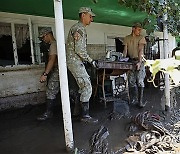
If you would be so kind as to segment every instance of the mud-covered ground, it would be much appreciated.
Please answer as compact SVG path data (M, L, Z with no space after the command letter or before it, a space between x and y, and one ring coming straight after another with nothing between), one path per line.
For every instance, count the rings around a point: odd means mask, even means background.
M56 106L54 117L52 119L42 122L37 121L36 117L44 111L45 105L41 105L37 106L27 106L22 109L7 111L0 112L0 153L3 154L63 154L67 153L65 149L64 127L63 126L62 110L60 105ZM95 125L91 124L87 124L81 123L77 120L73 119L73 130L74 144L76 148L80 149L84 149L88 151L90 148L89 141L93 133L101 127L99 126L103 126L108 129L109 135L107 138L109 151L114 152L118 151L122 147L126 144L125 140L132 132L128 132L128 126L131 121L129 116L119 118L115 118L110 120L109 116L112 111L113 107L113 103L111 102L107 103L107 108L104 108L104 105L98 101L92 102L91 103L90 107L91 115L99 119L99 123ZM162 94L159 89L150 87L145 89L145 100L147 101L146 108L140 109L134 106L129 106L130 116L136 115L137 113L142 112L149 110L153 113L159 114L162 118L166 118L163 120L166 124L173 119L161 111L161 100ZM176 109L179 109L180 99L180 94L176 94L177 105Z

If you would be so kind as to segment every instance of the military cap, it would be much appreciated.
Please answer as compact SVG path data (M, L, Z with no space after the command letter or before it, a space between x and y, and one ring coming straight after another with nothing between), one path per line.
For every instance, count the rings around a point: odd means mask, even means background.
M49 28L45 27L47 28L42 28L39 33L39 38L40 38L47 34L52 32L51 28Z
M137 27L142 28L142 24L138 22L135 23L131 26L133 27Z
M79 13L88 13L92 16L95 17L95 14L93 13L91 8L87 7L82 7L79 9Z

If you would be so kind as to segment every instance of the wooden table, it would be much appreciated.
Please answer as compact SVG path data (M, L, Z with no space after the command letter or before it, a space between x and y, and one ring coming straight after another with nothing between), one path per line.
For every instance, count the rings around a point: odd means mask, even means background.
M106 106L106 102L110 101L114 101L116 99L114 98L112 99L106 98L105 93L104 82L105 84L105 77L108 76L116 76L121 75L125 73L129 70L131 70L135 69L135 64L131 62L124 62L114 61L98 60L97 62L98 66L97 75L97 83L95 91L95 95L96 95L98 86L99 84L99 77L102 76L102 80L101 78L102 83L101 88L102 86L102 92L103 96L102 100L103 100L105 104L105 108Z

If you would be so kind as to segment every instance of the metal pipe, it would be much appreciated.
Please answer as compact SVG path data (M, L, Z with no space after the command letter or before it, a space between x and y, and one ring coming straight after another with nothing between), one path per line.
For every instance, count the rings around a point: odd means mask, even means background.
M61 98L63 114L64 126L65 137L66 145L67 150L70 151L74 148L73 133L72 129L71 114L69 96L68 82L67 73L66 59L65 48L64 29L63 15L62 4L62 0L54 0L54 6L55 20L56 32L57 46L58 58L59 74L60 84Z

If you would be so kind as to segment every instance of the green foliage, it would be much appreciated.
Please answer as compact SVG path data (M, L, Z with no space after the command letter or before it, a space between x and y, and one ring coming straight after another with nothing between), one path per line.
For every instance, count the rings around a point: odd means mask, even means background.
M132 8L134 11L138 10L146 12L148 14L146 19L144 20L143 24L147 30L148 35L149 34L154 32L155 31L159 30L159 22L163 23L162 18L162 16L167 12L168 18L166 22L165 20L163 24L167 24L169 33L170 33L174 36L178 36L180 32L180 1L178 0L166 0L166 3L165 0L118 0L119 4L128 7ZM155 18L157 22L155 25L152 21L152 18Z

